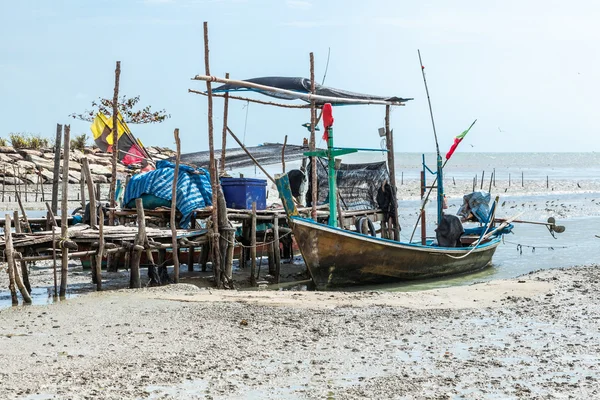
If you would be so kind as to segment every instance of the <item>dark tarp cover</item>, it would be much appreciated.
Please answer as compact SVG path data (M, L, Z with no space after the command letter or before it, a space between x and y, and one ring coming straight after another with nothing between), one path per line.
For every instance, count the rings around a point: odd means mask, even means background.
M341 164L336 176L337 184L337 188L340 195L340 203L343 209L348 210L365 210L378 209L377 196L378 189L382 186L385 181L389 181L389 174L387 168L386 161L381 162L354 164ZM317 181L318 187L317 204L323 204L328 202L328 168L326 159L317 159ZM310 179L308 179L309 183L309 187L306 196L307 205L311 204L312 196L311 192ZM306 170L311 172L310 162Z
M311 83L310 79L298 77L262 77L258 78L248 79L244 81L303 93L311 93ZM393 96L377 96L352 92L323 86L315 82L315 95L352 99L398 102L405 102L413 99ZM252 88L248 88L233 84L225 84L213 89L213 92L252 91L259 92L265 95L281 99L290 100L300 99L295 96ZM316 105L323 105L325 102L317 100ZM339 105L345 105L353 103L337 103ZM336 105L336 102L331 104Z
M264 145L251 147L247 146L248 151L253 155L261 165L266 165L280 163L283 145L276 143L265 143ZM226 149L226 169L247 167L255 164L249 157L241 148ZM198 152L183 154L180 157L181 162L203 168L208 168L209 164L209 151ZM285 150L285 161L288 162L303 159L303 152L308 151L307 147L287 144ZM215 149L215 159L220 160L221 154L220 150ZM170 160L175 161L173 156Z

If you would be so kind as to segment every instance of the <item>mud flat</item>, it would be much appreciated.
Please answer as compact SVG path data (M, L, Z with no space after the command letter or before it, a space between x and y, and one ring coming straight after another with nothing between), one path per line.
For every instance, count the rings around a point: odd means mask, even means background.
M449 398L597 398L600 394L600 266L592 265L560 270L544 270L510 280L412 293L368 292L296 292L284 291L222 292L184 284L148 289L111 291L90 294L51 305L10 308L0 310L0 398L43 399L59 398L84 399L202 399L326 398L337 399L374 398L440 399Z

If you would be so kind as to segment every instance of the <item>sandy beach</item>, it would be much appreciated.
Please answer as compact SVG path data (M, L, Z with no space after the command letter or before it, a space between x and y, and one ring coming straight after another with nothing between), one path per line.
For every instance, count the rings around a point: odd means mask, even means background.
M600 319L598 266L591 265L562 269L547 269L510 279L406 293L367 290L358 292L309 292L301 290L218 291L211 288L211 271L188 273L185 265L182 269L183 284L136 290L127 290L129 272L103 273L105 292L95 293L89 272L73 260L69 267L69 297L66 301L52 303L53 276L49 261L32 266L30 274L36 305L0 309L0 379L0 398L36 399L262 399L266 398L317 399L393 398L404 399L557 398L594 398L600 391L600 332L596 321ZM544 182L533 182L528 186L503 186L499 180L496 186L504 216L524 207L530 215L566 217L597 214L596 198L600 188L595 182L561 184L562 191L579 194L585 201L561 205L535 196L561 195L546 190ZM453 211L472 183L458 180L447 188ZM308 279L299 257L293 265L284 265L284 281ZM398 186L400 202L418 200L418 181ZM247 287L247 271L234 270L234 278L240 288ZM415 210L401 207L401 217L410 219ZM0 287L8 287L4 265L0 275ZM142 286L147 284L145 268L142 272Z
M1 373L0 398L39 399L203 399L323 398L334 399L379 398L417 399L486 398L594 398L600 393L599 288L598 266L592 265L564 270L546 270L509 280L413 293L362 292L358 293L271 291L241 292L217 291L184 284L156 288L95 293L44 306L8 308L0 311L0 357Z

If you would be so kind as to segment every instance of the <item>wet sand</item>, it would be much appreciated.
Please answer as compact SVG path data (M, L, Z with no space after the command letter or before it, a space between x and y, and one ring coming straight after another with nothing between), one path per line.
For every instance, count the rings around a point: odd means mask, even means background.
M184 284L156 288L95 293L46 306L8 308L0 311L0 398L45 399L55 398L90 399L170 399L387 398L443 399L448 398L595 398L600 394L599 266L593 265L562 270L545 270L511 280L413 293L360 292L350 293L270 291L242 292L217 291Z

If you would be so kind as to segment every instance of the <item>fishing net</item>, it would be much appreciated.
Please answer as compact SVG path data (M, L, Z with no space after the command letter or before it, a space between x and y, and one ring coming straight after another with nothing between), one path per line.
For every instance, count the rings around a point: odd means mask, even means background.
M340 196L340 204L344 210L365 210L378 209L377 194L380 187L387 181L389 182L389 175L385 161L381 162L360 164L341 164L336 175L338 192ZM328 170L327 159L317 157L317 204L323 204L329 202L328 175ZM306 200L309 207L312 203L312 189L309 178L309 184L308 191L306 195ZM312 169L310 161L307 168L307 177Z

